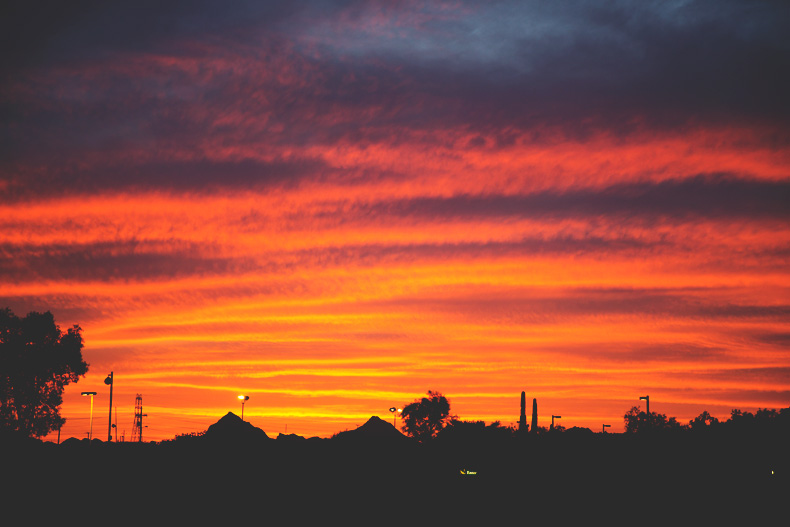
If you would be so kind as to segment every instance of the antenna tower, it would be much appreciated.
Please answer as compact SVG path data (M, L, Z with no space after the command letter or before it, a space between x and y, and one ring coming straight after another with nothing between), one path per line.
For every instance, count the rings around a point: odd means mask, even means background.
M142 442L142 437L143 425L142 423L143 417L147 417L147 414L142 414L142 397L140 393L136 395L135 403L134 426L132 434L132 441L137 440L138 442Z

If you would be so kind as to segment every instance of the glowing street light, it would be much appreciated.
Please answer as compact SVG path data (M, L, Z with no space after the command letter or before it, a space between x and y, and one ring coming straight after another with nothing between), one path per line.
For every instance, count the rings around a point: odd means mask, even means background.
M402 413L402 409L400 408L392 407L388 410L393 414L393 419L394 419L393 423L396 428L397 428L396 422L397 418L398 415Z
M242 406L242 414L241 418L243 422L244 420L244 405L247 400L249 400L249 396L245 395L240 395L239 394L238 399L241 400Z
M93 412L93 399L96 394L97 396L97 392L81 392L82 397L83 396L89 396L90 398L90 424L89 441L92 440L92 434Z
M649 404L649 395L645 395L647 396L643 396L639 397L639 400L645 400L646 402L646 414L648 415L648 419L650 415Z

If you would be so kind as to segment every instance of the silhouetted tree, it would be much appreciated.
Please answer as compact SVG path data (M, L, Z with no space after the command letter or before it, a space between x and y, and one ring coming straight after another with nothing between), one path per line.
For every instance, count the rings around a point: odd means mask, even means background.
M83 344L80 327L76 325L62 333L50 312L43 313L31 312L23 318L16 317L9 308L0 311L0 429L16 430L29 437L41 437L58 428L65 422L59 412L64 388L71 382L77 382L80 376L84 376L88 369L88 364L83 361L81 351Z
M707 411L703 411L700 415L689 421L689 427L693 430L697 430L706 429L711 426L717 425L720 421L718 419L710 415Z
M424 441L435 437L449 421L450 403L440 392L428 391L427 396L405 406L402 412L402 430L408 435L420 441Z
M760 408L756 413L746 412L736 409L732 409L730 418L723 424L725 428L736 431L745 432L772 433L777 432L790 433L790 408L776 409Z
M650 412L649 416L644 412L641 411L639 406L634 406L629 411L624 414L625 432L628 433L667 431L675 431L683 429L683 425L678 422L675 417L668 417L664 414L660 414L655 412Z
M728 421L734 422L738 421L745 422L751 422L754 418L754 414L748 412L744 412L738 409L732 409L730 418Z

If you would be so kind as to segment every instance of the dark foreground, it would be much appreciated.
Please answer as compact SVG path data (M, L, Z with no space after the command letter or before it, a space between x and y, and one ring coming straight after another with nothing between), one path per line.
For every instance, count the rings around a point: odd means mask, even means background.
M516 523L521 525L551 521L559 523L653 524L665 521L683 525L721 521L754 524L762 519L787 522L789 447L781 438L706 438L638 437L610 434L583 437L527 437L499 443L469 442L418 444L407 441L347 441L333 440L240 442L179 441L158 444L75 442L69 445L6 441L2 446L5 518L19 518L29 525L76 520L87 525L220 523L285 521L298 525L315 521L350 524L389 524L424 525Z

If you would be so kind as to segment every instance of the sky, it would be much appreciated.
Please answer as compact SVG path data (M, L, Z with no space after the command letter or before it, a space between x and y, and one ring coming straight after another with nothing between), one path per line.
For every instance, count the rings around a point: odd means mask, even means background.
M372 414L391 421L390 407L405 405L432 390L445 394L459 419L518 423L521 390L538 401L539 425L559 424L622 432L623 414L649 394L652 410L686 422L705 410L723 420L734 410L790 407L790 4L778 1L564 1L426 2L392 1L233 2L4 2L0 30L0 305L21 316L30 311L51 311L62 330L80 324L89 374L64 392L62 438L87 436L91 405L79 392L95 390L94 437L106 438L109 393L102 381L112 370L119 436L131 437L136 394L142 395L146 441L204 430L228 412L241 413L238 394L250 395L243 416L272 437L282 433L325 437L363 424Z

